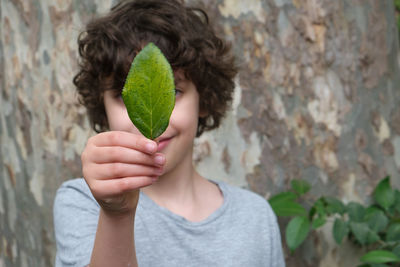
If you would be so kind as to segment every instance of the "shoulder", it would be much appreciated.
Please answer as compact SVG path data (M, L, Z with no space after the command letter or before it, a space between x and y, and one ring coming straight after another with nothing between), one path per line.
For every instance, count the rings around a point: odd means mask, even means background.
M242 188L234 186L221 182L220 187L227 191L227 192L232 200L236 202L240 202L241 204L242 205L246 207L250 206L256 208L268 209L270 207L268 202L266 199L259 195L247 189Z
M89 264L91 250L92 250L97 227L99 207L84 179L74 179L64 182L58 189L55 197L53 210L54 230L57 248L56 259L56 266L85 266Z
M55 211L63 207L82 206L90 206L97 209L98 204L91 193L88 186L83 178L78 178L70 180L64 182L57 190L54 202L54 207Z
M57 191L58 192L68 191L70 190L75 191L79 191L86 192L84 193L90 192L89 188L83 178L77 178L75 179L68 180L64 182L63 182Z
M56 234L56 237L59 238L72 230L81 229L82 224L89 224L94 225L96 224L99 211L99 205L92 195L84 179L73 179L63 183L57 191L54 201L53 212L54 222Z
M224 194L228 197L235 210L245 213L249 216L256 217L261 217L259 219L276 221L276 217L274 213L267 200L261 196L249 190L226 184L227 183L220 182L219 185Z

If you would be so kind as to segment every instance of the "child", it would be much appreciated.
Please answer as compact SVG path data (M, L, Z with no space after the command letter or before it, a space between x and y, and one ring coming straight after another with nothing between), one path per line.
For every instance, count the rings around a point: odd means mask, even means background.
M123 2L112 9L109 14L91 21L79 38L80 69L74 80L82 103L86 106L92 126L99 134L89 139L82 155L83 178L65 182L57 192L54 207L54 216L57 247L56 266L202 266L284 266L279 230L275 216L267 202L261 197L251 192L205 178L198 174L192 165L193 143L195 137L201 135L203 131L218 127L231 99L234 84L233 79L237 71L229 48L224 41L217 37L209 24L207 14L200 9L186 7L177 0L139 0ZM129 119L121 96L121 92L133 57L149 42L156 44L166 56L174 71L176 90L176 102L167 130L154 142L141 135Z

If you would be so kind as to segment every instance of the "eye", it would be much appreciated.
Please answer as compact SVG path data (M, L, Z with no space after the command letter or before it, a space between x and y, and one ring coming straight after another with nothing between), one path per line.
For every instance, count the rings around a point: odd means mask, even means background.
M123 102L122 95L122 90L116 90L112 92L112 97L116 100L114 101Z
M181 89L177 88L175 88L175 96L178 97L183 93Z
M122 91L120 90L115 90L113 93L114 98L122 98Z

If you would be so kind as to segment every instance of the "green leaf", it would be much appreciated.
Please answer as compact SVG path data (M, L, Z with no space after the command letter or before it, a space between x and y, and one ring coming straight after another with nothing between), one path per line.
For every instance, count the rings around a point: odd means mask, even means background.
M387 231L386 236L386 242L395 241L399 242L400 240L400 223L395 223L391 225L390 225Z
M400 258L393 253L389 251L383 250L373 250L375 251L371 251L362 256L360 260L363 262L370 263L383 263L396 262L400 262Z
M307 212L305 208L301 205L295 202L288 200L289 201L284 201L274 202L270 204L273 210L277 216L302 216L307 214Z
M329 214L339 213L339 214L343 215L346 209L345 205L339 200L333 197L324 197L324 200L326 204L326 212Z
M367 240L366 244L369 245L374 243L380 240L381 239L378 234L374 231L370 229L367 236Z
M376 242L381 239L380 238L378 234L374 231L369 228L367 223L365 222L361 223L355 222L350 222L350 228L356 239L361 245L366 245L371 244Z
M283 192L273 196L268 200L271 206L277 203L282 202L293 201L297 199L297 195L295 193L288 191L290 192Z
M309 212L309 217L312 222L312 229L316 229L320 227L325 224L326 220L326 214L323 199L321 198L319 198L314 204L311 208ZM314 216L314 215L317 215L315 219Z
M152 43L148 43L136 56L133 61L126 80L122 93L122 97L127 109L129 117L138 130L146 137L150 139L154 139L161 135L166 129L169 123L169 119L175 104L175 92L174 77L172 69L169 63L158 47Z
M295 179L296 180L292 180L291 183L292 189L300 195L302 195L306 193L310 190L311 187L309 183L303 180Z
M362 245L363 245L367 244L368 240L369 229L366 223L352 222L350 222L350 227L351 231L354 235L357 241Z
M324 216L319 217L315 218L312 222L312 229L316 229L322 226L326 223L326 217Z
M336 218L333 227L333 235L336 242L340 245L344 237L348 234L349 230L348 225L346 222L338 218Z
M399 244L395 246L392 250L392 252L398 256L400 259L400 242Z
M400 0L396 0L394 1L395 7L398 11L400 8Z
M320 199L316 200L314 204L311 208L309 212L309 217L312 218L313 218L316 213L319 217L324 216L326 215L325 208L325 204L323 198L318 198Z
M286 242L291 252L292 252L299 246L303 243L307 236L309 232L310 228L310 223L307 217L305 216L297 216L292 219L288 224L286 228Z
M382 210L378 209L374 207L369 207L366 211L365 219L367 220L369 228L373 230L373 231L380 232L384 230L387 227L389 220Z
M359 265L356 267L389 267L388 265L381 263L372 263L370 264L365 264Z
M354 202L350 202L347 206L347 210L351 221L358 222L362 222L364 219L365 213L365 209L361 204Z
M356 267L389 267L388 265L380 263L379 264L375 263L376 264L365 264L359 265Z
M400 212L400 191L396 190L395 191L395 209L399 214Z
M326 215L324 202L322 198L321 198L317 200L314 205L315 209L317 214L321 216L325 216Z
M390 183L389 176L388 176L382 180L377 186L374 192L374 198L377 203L386 210L395 203L395 193L393 189L391 188Z

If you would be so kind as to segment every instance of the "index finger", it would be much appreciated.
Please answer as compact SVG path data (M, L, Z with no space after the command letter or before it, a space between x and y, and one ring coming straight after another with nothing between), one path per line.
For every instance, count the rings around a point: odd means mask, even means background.
M157 148L157 144L156 142L145 137L141 135L122 131L110 131L101 133L96 136L91 140L95 146L101 147L118 146L129 148L141 151L145 153L152 154L156 152Z

